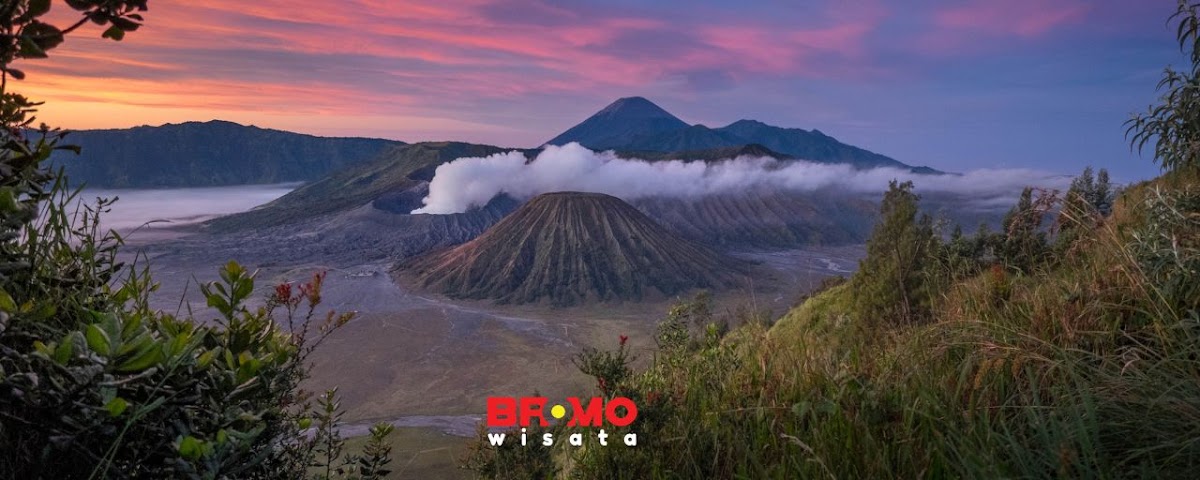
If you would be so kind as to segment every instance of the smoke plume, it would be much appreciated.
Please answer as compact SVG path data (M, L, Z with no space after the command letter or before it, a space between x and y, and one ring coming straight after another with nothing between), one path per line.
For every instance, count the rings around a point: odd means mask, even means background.
M516 151L481 157L461 158L438 166L423 207L411 213L447 214L464 212L472 207L483 205L501 192L521 200L552 191L580 191L610 194L628 201L646 197L694 197L767 188L806 192L826 188L855 192L876 193L885 190L890 180L913 180L918 192L934 191L968 195L979 200L1013 199L1025 186L1061 187L1065 179L1042 172L1021 169L978 170L959 175L920 175L897 168L856 169L847 164L826 164L801 161L780 161L770 158L744 156L715 162L674 160L649 162L644 160L619 158L612 152L594 152L575 143L562 146L548 146L532 162Z

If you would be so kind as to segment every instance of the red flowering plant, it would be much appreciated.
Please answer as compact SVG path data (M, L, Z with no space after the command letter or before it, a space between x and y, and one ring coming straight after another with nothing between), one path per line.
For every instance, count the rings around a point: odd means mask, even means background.
M326 312L320 322L313 322L317 317L316 309L321 302L322 288L327 271L319 271L314 273L310 281L295 286L290 282L279 283L274 290L274 295L268 296L266 308L268 316L275 318L276 309L283 308L286 313L283 318L283 324L291 334L296 345L302 346L301 357L306 357L308 353L316 349L327 336L353 319L357 313L352 311L339 313L331 310ZM308 336L315 324L320 335L310 343Z
M618 395L631 373L630 365L635 359L630 352L627 344L629 336L624 335L618 335L618 349L614 351L603 351L589 347L571 359L580 371L595 378L597 383L597 387L605 398L611 398Z

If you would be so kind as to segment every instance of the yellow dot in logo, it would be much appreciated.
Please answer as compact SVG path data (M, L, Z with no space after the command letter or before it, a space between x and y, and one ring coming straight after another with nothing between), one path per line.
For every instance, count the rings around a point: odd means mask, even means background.
M554 405L551 409L551 415L556 419L560 419L564 417L566 413L565 408L561 405Z

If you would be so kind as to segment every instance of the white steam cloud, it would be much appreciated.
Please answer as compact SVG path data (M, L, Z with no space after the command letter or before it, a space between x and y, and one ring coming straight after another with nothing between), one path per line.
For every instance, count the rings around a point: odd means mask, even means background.
M913 180L919 192L936 191L970 195L976 198L1014 197L1026 186L1060 187L1065 179L1042 172L1020 169L978 170L959 175L918 175L906 170L891 168L859 170L845 164L826 164L746 156L715 162L673 160L649 162L643 160L618 158L613 152L594 152L574 142L563 146L548 146L532 162L516 151L483 157L460 158L437 167L424 207L411 213L447 214L464 212L472 207L483 205L501 192L520 199L555 191L579 191L609 194L627 200L649 197L693 197L750 190L756 188L774 188L805 192L825 188L864 193L883 192L891 179Z

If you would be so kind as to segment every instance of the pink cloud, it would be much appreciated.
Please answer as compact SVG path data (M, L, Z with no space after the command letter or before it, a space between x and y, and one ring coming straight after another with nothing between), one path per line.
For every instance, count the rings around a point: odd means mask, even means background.
M887 16L877 2L856 2L853 9L837 3L797 22L751 15L700 15L668 19L647 12L604 7L589 8L535 0L348 0L333 7L314 0L207 1L155 0L145 26L119 43L101 40L96 26L82 29L47 60L25 62L30 92L45 100L129 105L143 108L242 109L278 114L404 114L433 116L475 110L492 102L547 95L626 95L694 74L715 72L734 80L756 75L805 77L854 76L869 71L869 37Z
M1024 37L1034 37L1042 35L1061 25L1072 23L1082 19L1091 9L1086 2L1078 0L1010 0L1006 1L986 0L974 0L965 5L944 9L934 14L934 22L938 27L999 35L1010 35Z

